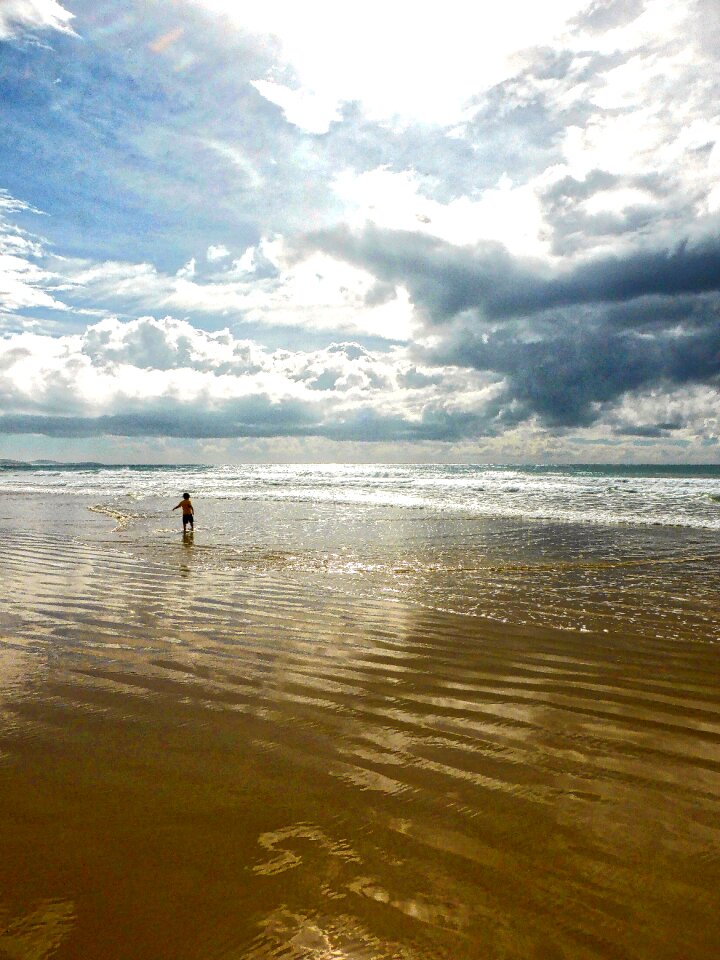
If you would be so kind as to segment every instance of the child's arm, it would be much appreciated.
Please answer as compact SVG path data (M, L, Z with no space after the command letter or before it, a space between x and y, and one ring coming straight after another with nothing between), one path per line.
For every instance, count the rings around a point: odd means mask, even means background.
M182 504L182 501L176 505L172 510L171 512L178 509Z

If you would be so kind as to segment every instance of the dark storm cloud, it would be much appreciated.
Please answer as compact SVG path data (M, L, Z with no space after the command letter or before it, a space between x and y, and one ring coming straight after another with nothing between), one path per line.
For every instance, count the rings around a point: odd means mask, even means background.
M389 283L384 283L378 282L369 289L364 298L364 304L369 307L381 305L389 302L395 298L397 294L395 286Z
M385 284L404 284L408 289L416 306L426 311L432 323L442 323L470 308L490 309L503 290L506 295L536 281L530 270L515 263L502 245L488 242L473 248L456 246L436 238L407 231L391 231L370 226L358 234L343 228L313 233L297 243L299 255L317 249L368 270Z
M651 295L671 296L720 290L720 238L715 237L693 244L682 242L670 250L643 250L625 255L607 255L552 274L534 263L513 258L501 244L487 242L471 247L459 247L433 237L405 231L392 231L369 227L358 234L344 228L309 235L298 246L299 250L318 249L371 271L384 282L406 285L416 306L423 310L432 324L444 324L467 310L479 311L485 319L498 320L539 313L555 307L628 301Z
M498 417L509 425L537 414L549 426L588 426L597 420L604 406L627 392L654 385L679 385L715 382L720 374L720 321L716 313L708 322L707 328L693 329L680 333L675 329L641 333L634 331L612 331L600 324L590 328L584 323L562 325L560 329L528 342L514 329L504 329L480 336L465 328L455 331L432 355L433 360L491 370L506 377L506 391L498 401Z
M672 250L649 250L627 255L609 256L586 263L542 284L535 290L529 290L525 298L507 298L505 305L500 302L498 314L502 316L503 308L509 312L530 311L551 307L591 302L625 301L648 295L674 296L679 294L700 293L720 290L720 238L714 237L693 245L683 242Z
M341 230L308 238L306 242L369 269L383 281L406 285L416 306L425 313L428 327L439 340L427 358L431 362L471 367L504 377L506 389L496 402L495 419L509 425L537 415L549 426L587 426L597 420L603 408L627 392L655 384L715 383L720 371L720 242L715 236L697 244L681 243L671 250L645 250L622 256L604 256L552 275L533 264L514 259L498 244L461 248L421 235L372 229L356 234Z
M640 297L631 301L604 305L602 309L602 325L610 329L620 329L625 328L640 332L644 329L656 327L662 328L681 327L696 328L712 324L715 317L720 315L720 296L713 292L699 295L686 294L669 297L658 295ZM586 311L591 324L595 319L596 309L591 307ZM577 317L579 311L573 310Z

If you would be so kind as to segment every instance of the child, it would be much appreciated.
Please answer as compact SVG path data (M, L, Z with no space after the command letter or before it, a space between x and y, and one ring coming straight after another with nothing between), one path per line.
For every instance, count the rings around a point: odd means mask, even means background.
M189 493L183 493L183 499L173 508L173 511L182 508L183 531L185 532L188 523L189 523L191 531L194 530L194 512Z

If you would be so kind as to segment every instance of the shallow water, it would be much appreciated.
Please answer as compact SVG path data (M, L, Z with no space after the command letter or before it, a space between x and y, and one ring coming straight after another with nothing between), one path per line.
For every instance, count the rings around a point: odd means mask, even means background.
M99 513L96 492L56 499L24 492L2 499L3 604L0 610L0 958L400 958L414 960L497 958L713 958L718 956L717 892L720 874L720 555L715 531L493 519L366 504L351 513L332 503L197 501L198 529L185 538L170 503L149 493L116 517L113 497Z

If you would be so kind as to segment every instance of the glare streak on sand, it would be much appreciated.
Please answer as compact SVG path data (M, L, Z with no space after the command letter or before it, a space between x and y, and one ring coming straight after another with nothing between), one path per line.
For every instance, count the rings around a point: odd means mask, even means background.
M0 812L7 827L0 838L0 954L16 957L182 958L358 958L420 960L571 958L575 960L716 960L715 918L720 877L720 664L718 592L709 553L678 549L662 564L622 565L621 544L608 539L618 563L554 564L542 559L529 579L519 552L501 564L490 560L493 531L465 558L464 582L445 539L406 549L407 558L355 555L348 565L307 562L317 547L257 512L257 541L266 522L288 539L283 552L270 543L241 554L191 538L149 537L142 517L108 537L110 511L101 511L93 536L25 525L3 537L4 603L0 616L0 716L9 720L0 736ZM439 610L451 592L459 610L483 600L509 623ZM582 634L574 617L576 577L589 577ZM699 569L704 577L696 609L678 603ZM26 938L45 923L45 940Z

